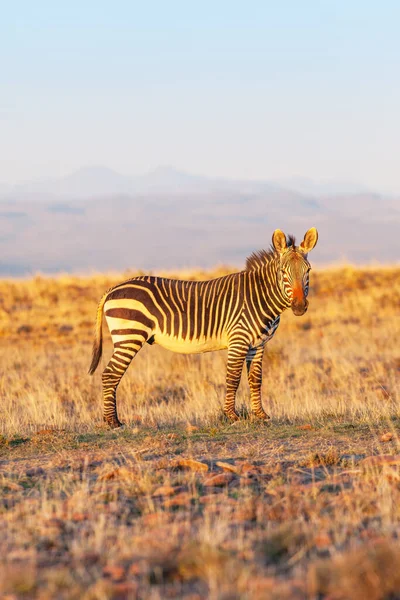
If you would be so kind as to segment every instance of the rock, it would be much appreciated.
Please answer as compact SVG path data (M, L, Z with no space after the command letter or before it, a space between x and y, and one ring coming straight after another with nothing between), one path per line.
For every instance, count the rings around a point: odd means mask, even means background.
M380 441L383 442L388 442L392 440L394 436L392 432L387 432L380 437Z
M211 504L219 503L221 494L215 493L209 493L199 498L199 503L208 505ZM221 490L218 488L216 488L215 492L219 492Z
M122 581L125 577L125 570L122 566L116 565L106 565L103 570L103 574L105 577L109 577L111 579L116 582Z
M278 580L273 577L262 577L258 576L260 577L253 578L251 582L251 591L256 594L252 597L259 598L266 598L276 590L278 582Z
M134 471L131 470L126 467L121 467L100 475L99 480L102 481L115 480L119 480L132 481L136 479L136 475Z
M195 459L189 459L181 458L174 461L174 466L181 468L187 468L194 471L199 472L207 472L209 469L208 465L199 461L193 460Z
M137 561L132 563L129 568L129 574L133 576L138 577L137 576L147 572L148 568L148 565L147 565L145 560L139 560Z
M23 333L28 333L32 332L33 329L32 326L25 324L18 327L17 332L18 334Z
M250 463L246 462L245 462L240 465L240 474L245 476L246 477L254 477L260 475L260 469L256 466Z
M193 425L189 423L187 423L186 430L188 433L192 433L198 431L199 429L198 427Z
M152 495L153 497L162 496L171 496L175 494L177 492L182 490L182 488L177 486L178 487L176 487L165 485L166 486L161 486L157 488L156 489L153 493Z
M89 519L89 515L88 513L74 512L71 517L71 520L74 522L80 522L85 521Z
M33 467L28 469L27 469L25 473L27 477L31 477L44 475L45 473L44 469L41 467Z
M190 507L191 505L192 496L188 493L187 492L183 492L171 498L166 498L164 501L164 506L168 508L181 507Z
M256 521L256 511L255 507L253 503L249 503L239 507L235 512L233 518L234 521L240 523L245 522Z
M112 595L112 600L125 600L129 599L132 600L138 597L138 583L134 582L123 582L119 583L116 583L113 587L111 591Z
M332 543L332 541L330 537L327 533L322 532L315 536L314 540L314 544L316 548L320 549L329 547Z
M16 491L17 492L24 489L23 486L15 482L10 480L3 477L2 480L1 484L2 488L12 491Z
M245 486L253 485L255 483L255 479L250 477L242 477L240 480L240 485Z
M97 552L89 551L80 556L80 561L86 566L90 566L95 565L100 561L101 557Z
M150 526L156 525L158 526L168 521L170 517L168 513L162 512L152 512L154 513L149 513L143 516L142 520L145 525Z
M43 521L43 525L46 529L50 529L60 531L64 531L66 526L64 520L56 517L52 517Z
M255 465L246 461L239 463L239 470L241 474L246 473L250 471L251 472L254 468L255 470Z
M236 474L238 474L239 471L238 467L229 463L221 461L217 461L215 464L224 471L229 472Z
M206 487L223 487L229 485L235 478L234 474L229 472L225 472L219 474L213 475L209 477L204 481L203 485Z
M360 461L359 465L364 468L391 466L400 465L400 455L379 455L375 456L371 456L367 457L361 461Z

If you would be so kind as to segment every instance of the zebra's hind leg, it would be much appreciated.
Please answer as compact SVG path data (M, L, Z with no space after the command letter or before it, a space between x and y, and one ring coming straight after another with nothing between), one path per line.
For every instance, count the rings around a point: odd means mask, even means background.
M265 421L270 419L269 415L263 409L261 397L262 373L262 363L264 351L264 346L260 346L256 349L250 349L246 357L246 361L251 400L251 409L254 416Z
M104 406L104 420L112 429L121 427L122 423L118 419L116 403L116 393L118 385L129 365L134 357L144 344L145 339L130 342L128 347L126 341L121 348L121 343L115 344L113 354L109 362L102 375Z
M235 401L237 389L239 385L244 362L248 348L248 345L244 345L243 339L239 339L237 340L232 340L228 350L228 354L226 378L226 395L224 407L224 413L230 420L235 421L239 420L239 416L235 409Z

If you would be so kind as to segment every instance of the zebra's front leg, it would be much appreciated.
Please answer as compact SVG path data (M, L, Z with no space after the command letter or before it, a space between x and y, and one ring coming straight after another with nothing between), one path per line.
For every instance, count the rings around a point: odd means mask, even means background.
M237 389L239 385L244 362L248 348L248 345L244 345L242 340L237 341L232 341L228 349L228 354L226 378L226 395L224 407L224 413L231 421L236 421L240 418L235 409L235 401Z
M263 409L261 397L262 373L262 365L264 350L264 346L262 345L255 349L250 349L246 357L246 361L249 386L250 386L251 404L251 408L253 415L262 420L269 420L270 418L268 414Z

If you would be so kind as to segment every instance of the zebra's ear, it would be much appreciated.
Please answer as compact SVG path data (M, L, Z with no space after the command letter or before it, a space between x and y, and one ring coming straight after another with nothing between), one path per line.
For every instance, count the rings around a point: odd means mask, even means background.
M317 244L318 238L318 234L317 229L314 227L308 230L305 235L304 238L299 247L302 252L306 254L312 250L315 246Z
M280 229L276 229L273 234L272 239L272 243L275 250L280 254L284 252L287 248L286 236L285 235Z

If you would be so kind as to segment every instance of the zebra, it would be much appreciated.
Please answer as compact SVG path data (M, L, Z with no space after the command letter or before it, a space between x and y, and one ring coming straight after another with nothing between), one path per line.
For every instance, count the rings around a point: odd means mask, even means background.
M235 406L235 398L243 367L246 361L252 413L263 421L270 418L264 410L261 399L262 363L265 345L275 334L283 311L290 307L295 315L303 315L308 308L309 274L311 267L306 255L317 245L318 231L313 227L307 231L302 242L297 247L293 236L286 236L279 228L273 232L271 249L256 252L247 258L245 270L206 281L187 281L154 276L136 276L113 287L104 294L98 306L92 357L89 374L94 374L102 354L102 319L104 313L114 346L113 354L102 375L104 407L104 420L112 429L122 426L117 414L116 397L117 386L132 360L145 344L157 344L171 351L188 354L228 349L224 413L232 422L239 419Z

